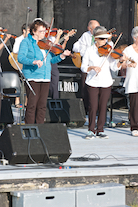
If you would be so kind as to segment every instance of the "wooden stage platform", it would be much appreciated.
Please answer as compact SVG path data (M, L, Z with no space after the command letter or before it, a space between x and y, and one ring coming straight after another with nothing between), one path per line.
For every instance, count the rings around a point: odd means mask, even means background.
M5 193L5 196L12 191L19 190L25 190L40 189L78 186L92 184L105 183L109 183L113 182L122 184L126 186L126 204L129 205L134 203L138 205L138 195L137 191L138 183L138 137L132 137L129 127L122 124L122 127L118 127L110 128L105 126L105 133L109 135L109 139L97 139L89 140L83 139L87 133L88 122L86 121L85 125L80 128L68 128L67 130L72 151L72 153L68 160L64 163L60 165L52 165L44 164L40 165L32 164L26 164L24 165L20 164L12 166L13 165L0 165L0 193ZM117 122L128 121L128 116L127 111L120 111L116 110L118 111L113 111L113 120L117 125Z

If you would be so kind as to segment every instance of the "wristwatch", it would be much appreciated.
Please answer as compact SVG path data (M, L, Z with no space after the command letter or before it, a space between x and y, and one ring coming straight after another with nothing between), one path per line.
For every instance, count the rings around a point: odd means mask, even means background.
M122 62L124 61L119 61L120 64L124 63Z

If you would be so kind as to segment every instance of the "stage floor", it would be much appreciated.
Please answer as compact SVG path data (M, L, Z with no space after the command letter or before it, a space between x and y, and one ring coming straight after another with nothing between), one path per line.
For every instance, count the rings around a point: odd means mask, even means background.
M123 127L117 127L111 128L105 125L105 133L109 135L109 139L100 139L96 138L91 140L86 140L85 136L88 130L88 116L86 122L84 126L80 128L68 128L67 130L72 151L72 153L68 160L59 167L59 165L47 165L26 164L24 165L20 164L12 166L13 165L0 165L0 180L28 179L32 179L49 178L76 177L85 176L85 177L90 176L123 175L127 175L138 174L138 137L132 137L128 124L128 115L127 110L113 110L113 122L117 125L121 123L126 123L121 125ZM109 122L110 116L110 111L107 114L107 123Z

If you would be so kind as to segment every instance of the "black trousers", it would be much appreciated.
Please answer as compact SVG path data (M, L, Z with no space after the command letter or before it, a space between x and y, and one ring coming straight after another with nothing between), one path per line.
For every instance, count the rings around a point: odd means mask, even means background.
M129 94L130 104L130 127L131 131L134 130L138 130L138 93L131 93Z
M106 88L98 87L92 87L87 85L87 88L89 100L88 104L89 112L89 131L91 131L95 133L102 132L105 130L103 129L106 119L106 117L107 103L110 96L111 90L111 86ZM97 109L98 111L98 116L97 125L97 129L95 129L95 125Z

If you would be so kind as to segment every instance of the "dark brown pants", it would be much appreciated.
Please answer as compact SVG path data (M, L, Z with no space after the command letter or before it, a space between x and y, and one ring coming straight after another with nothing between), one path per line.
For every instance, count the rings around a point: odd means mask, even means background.
M87 85L86 86L85 82L87 75L87 73L85 73L81 72L81 93L83 101L86 114L87 114L88 110L88 98Z
M1 92L0 94L0 117L1 115Z
M41 124L45 122L44 121L46 110L47 99L49 91L49 82L39 82L29 81L29 82L33 89L36 94L36 95L33 94L27 85L26 86L27 102L27 106L25 116L25 123L28 124L34 124L36 122L37 124Z
M130 95L129 93L130 105L130 123L131 131L134 130L138 130L138 93L131 93Z
M107 103L110 96L111 91L111 87L106 88L98 87L92 87L87 85L87 89L88 93L89 101L88 105L89 109L89 130L95 133L102 132L104 131L103 128L104 125L106 120L106 117ZM95 129L95 125L96 117L97 110L98 110L98 114L97 129Z

